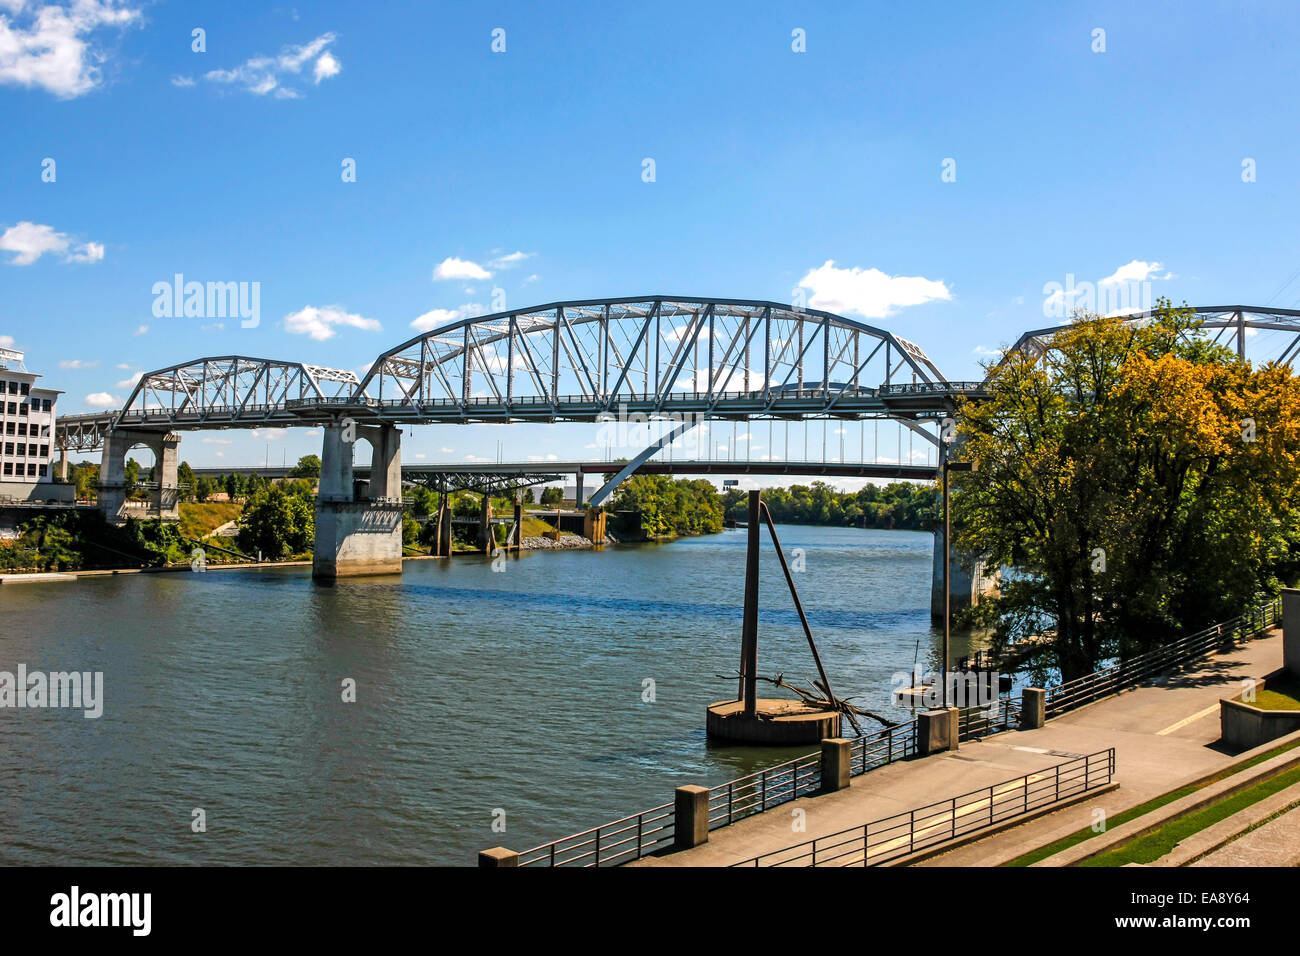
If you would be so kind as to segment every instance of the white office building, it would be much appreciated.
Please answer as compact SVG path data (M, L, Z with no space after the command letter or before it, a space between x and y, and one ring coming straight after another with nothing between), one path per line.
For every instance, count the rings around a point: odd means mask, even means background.
M24 352L0 347L0 502L8 500L45 500L65 497L61 489L54 488L54 433L58 397L62 392L37 386L36 382L41 376L29 371L24 362Z

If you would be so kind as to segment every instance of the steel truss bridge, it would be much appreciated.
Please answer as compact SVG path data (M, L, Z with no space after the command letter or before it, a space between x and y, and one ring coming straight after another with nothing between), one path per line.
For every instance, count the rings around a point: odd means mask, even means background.
M317 426L350 418L360 424L442 424L664 420L682 422L640 457L640 465L694 424L707 420L894 419L935 445L937 429L923 427L951 414L959 397L981 398L984 382L948 381L920 347L892 332L831 313L765 301L658 296L569 301L449 322L382 353L363 374L308 364L231 355L201 358L144 374L121 409L59 418L53 444L65 452L99 449L113 431L163 432L212 429ZM1289 363L1300 353L1300 311L1246 306L1197 307L1204 334L1234 346L1240 357L1267 340L1274 360ZM1007 352L1041 353L1058 326L1027 332ZM697 462L700 472L742 470L737 462ZM1138 313L1128 319L1141 322L1152 313Z

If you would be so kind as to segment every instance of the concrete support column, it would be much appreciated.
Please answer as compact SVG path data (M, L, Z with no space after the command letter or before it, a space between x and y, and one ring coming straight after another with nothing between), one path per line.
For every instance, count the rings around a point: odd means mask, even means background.
M60 447L59 476L60 481L66 483L68 480L68 454L66 445Z
M345 428L338 424L326 424L324 428L324 435L321 458L322 462L321 474L318 485L318 501L351 501L353 497L353 450L351 441L345 441Z
M575 507L582 508L584 501L584 474L580 471L575 474Z
M1295 677L1300 677L1300 589L1284 589L1281 596L1282 602L1283 646L1283 668Z
M1020 728L1025 730L1042 728L1046 722L1046 690L1039 688L1024 688L1022 695L1022 703Z
M490 868L509 867L519 867L519 853L499 846L478 853L478 866Z
M495 538L492 525L493 514L490 495L483 493L480 511L478 541L486 554L491 555L495 549Z
M507 544L512 547L517 551L521 550L522 546L522 517L523 513L522 504L520 500L516 498L513 505L514 539Z
M155 455L155 480L158 487L151 495L151 511L154 516L167 519L179 519L178 505L180 497L178 475L180 436L174 433L163 434L158 436L149 444Z
M709 789L694 785L676 787L674 803L674 846L679 849L688 849L708 842L708 813Z
M125 463L128 450L138 438L130 433L123 431L112 431L105 439L101 460L101 465L97 490L98 509L109 519L117 519L122 512L126 499Z
M823 791L831 792L845 789L850 786L851 768L851 741L843 738L828 738L821 741L821 778Z
M370 442L372 449L372 461L370 473L368 496L373 499L400 499L402 495L400 441L401 433L398 427L390 425L358 426L357 431Z
M936 753L959 749L959 708L937 708L919 713L917 719L917 749L919 754L924 756Z

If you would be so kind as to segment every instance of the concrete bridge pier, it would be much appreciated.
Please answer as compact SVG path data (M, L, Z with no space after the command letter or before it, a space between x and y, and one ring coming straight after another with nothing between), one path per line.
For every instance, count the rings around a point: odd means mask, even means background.
M514 533L512 539L507 543L507 547L512 548L517 552L522 549L522 520L523 514L522 503L517 493L513 503L513 515Z
M313 579L326 581L341 577L401 573L402 515L400 457L400 430L393 425L363 426L350 422L335 422L324 426L321 475L316 505L316 530L313 561ZM352 461L354 438L365 438L372 447L371 477L366 496L358 497L354 489Z
M983 562L974 556L954 550L949 561L952 579L949 588L951 612L954 616L960 611L977 605L982 597L998 590L999 582L997 575L990 577L983 574ZM938 525L933 534L931 606L932 622L941 626L944 615L944 554L946 543L941 510ZM958 450L961 442L955 445L942 445L940 449L941 461Z
M451 557L452 531L452 515L449 495L445 490L440 493L439 506L435 529L434 556Z
M178 447L181 436L171 432L159 432L115 430L106 437L101 460L100 478L97 492L98 508L109 520L117 520L126 516L127 485L125 467L129 451L140 444L152 450L155 460L154 472L157 486L151 493L147 516L173 520L179 519ZM66 474L66 456L63 469Z

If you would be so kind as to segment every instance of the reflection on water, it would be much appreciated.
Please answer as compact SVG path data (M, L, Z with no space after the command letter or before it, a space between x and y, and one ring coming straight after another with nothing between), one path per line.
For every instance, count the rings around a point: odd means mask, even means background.
M332 587L313 586L307 569L131 575L5 588L0 606L0 669L104 671L104 717L89 721L73 711L0 710L0 748L9 772L0 799L4 863L472 863L477 850L499 843L519 850L671 799L676 784L716 783L807 751L714 746L704 738L704 707L736 692L745 535L736 531L668 544L526 554L495 574L482 558L408 562L401 577L345 580ZM922 666L933 666L940 639L929 627L930 534L793 527L780 529L785 549L804 548L806 571L795 578L836 693L879 711L888 708L892 673L910 670L918 640ZM764 543L759 656L761 672L804 684L815 670L774 556ZM207 833L191 833L193 809L206 812ZM345 678L356 680L356 704L341 700ZM507 833L491 832L496 809L506 812ZM655 702L642 702L646 679L654 680Z

